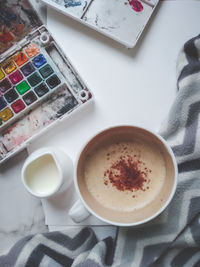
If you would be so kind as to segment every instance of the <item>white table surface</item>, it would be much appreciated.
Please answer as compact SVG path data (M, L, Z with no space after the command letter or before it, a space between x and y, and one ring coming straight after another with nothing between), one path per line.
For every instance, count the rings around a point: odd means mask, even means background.
M96 133L96 132L112 125L125 124L133 124L145 127L157 132L166 117L177 92L176 85L176 62L178 54L183 44L189 39L199 33L199 28L198 24L200 11L200 2L192 1L165 1L161 3L141 38L137 46L133 49L128 49L90 29L72 20L52 9L48 7L47 14L47 26L64 51L87 83L94 94L95 100L95 105L83 113L79 113L75 118L70 120L70 126L67 122L59 128L53 130L49 139L45 137L40 140L32 146L32 150L41 146L50 145L57 146L65 150L71 157L74 162L79 151L86 140ZM50 230L57 230L58 226L55 227L51 225Z
M90 110L83 113L81 112L61 126L53 130L38 141L34 143L34 149L41 146L50 145L57 146L65 150L74 160L83 144L86 140L100 130L112 125L123 124L134 124L158 131L167 114L176 94L176 62L179 51L184 43L186 41L199 33L199 25L200 1L165 1L161 3L154 16L145 31L136 48L128 50L115 42L84 26L49 8L47 14L47 26L66 54L73 63L94 94L95 100L95 105Z
M33 143L30 149L34 150L40 147L53 146L64 149L74 161L84 142L98 131L113 125L124 124L132 124L146 127L157 132L168 113L176 94L176 62L178 54L184 42L198 34L199 30L200 1L192 0L172 1L168 0L161 3L149 24L135 48L128 50L115 42L51 9L47 13L47 24L50 31L78 70L94 94L95 100L93 105L83 112L78 113L62 125L55 128ZM0 217L5 219L0 221L0 252L5 250L6 241L10 246L13 241L7 242L10 236L20 232L17 238L23 234L30 233L35 224L34 232L44 230L42 214L35 216L37 210L42 211L37 200L28 195L21 185L20 176L20 169L26 156L24 153L11 161L10 171L0 172ZM58 230L59 226L54 228Z

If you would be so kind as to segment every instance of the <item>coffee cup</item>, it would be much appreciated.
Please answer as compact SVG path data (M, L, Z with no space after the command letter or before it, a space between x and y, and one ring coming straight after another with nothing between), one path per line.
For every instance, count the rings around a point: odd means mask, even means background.
M78 155L75 167L74 182L79 199L71 209L69 213L70 217L76 222L80 222L86 218L90 213L104 222L114 225L121 226L135 226L146 223L154 218L166 209L173 197L177 186L177 165L175 157L172 150L164 139L159 135L146 129L139 127L127 125L123 125L109 128L98 133L85 144Z
M57 148L49 147L45 147L35 151L31 154L29 156L26 160L23 166L21 174L22 182L25 187L33 196L41 198L48 198L62 191L67 189L70 185L73 179L73 166L72 161L66 153L62 150Z

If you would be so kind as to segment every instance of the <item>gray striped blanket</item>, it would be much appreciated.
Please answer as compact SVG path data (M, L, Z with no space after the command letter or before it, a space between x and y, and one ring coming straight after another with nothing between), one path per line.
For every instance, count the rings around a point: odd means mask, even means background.
M21 240L12 248L8 254L0 257L0 266L28 266L32 267L37 266L50 266L97 267L104 266L127 267L131 266L135 267L158 266L171 266L175 267L184 266L200 266L200 153L200 124L199 120L200 108L200 35L186 42L179 56L177 67L178 76L177 83L178 91L177 96L169 114L168 118L164 124L160 133L169 143L173 149L177 159L179 171L178 182L178 187L174 198L169 206L160 216L149 223L137 228L119 228L115 240L109 237L99 242L91 228L76 228L68 230L28 236Z

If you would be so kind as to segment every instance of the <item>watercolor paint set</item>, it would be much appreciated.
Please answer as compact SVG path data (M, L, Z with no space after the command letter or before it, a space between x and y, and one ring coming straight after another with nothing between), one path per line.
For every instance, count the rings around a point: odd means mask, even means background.
M129 48L131 48L135 46L141 34L148 22L159 1L160 0L40 0L44 3L56 9L66 15L86 25L107 36L124 45Z
M88 88L70 62L63 53L49 32L38 17L31 5L27 0L8 0L0 2L0 8L1 12L0 21L0 164L4 161L29 145L32 140L57 123L69 116L72 112L88 103L92 100L92 95Z

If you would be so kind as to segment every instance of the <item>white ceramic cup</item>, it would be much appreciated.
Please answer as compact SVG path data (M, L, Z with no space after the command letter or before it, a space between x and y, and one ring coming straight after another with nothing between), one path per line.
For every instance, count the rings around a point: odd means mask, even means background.
M21 174L22 182L28 192L37 197L44 198L48 198L61 191L67 189L70 185L73 179L73 166L72 161L66 153L62 150L57 148L49 147L45 147L40 149L39 149L29 155L24 164L22 170Z
M178 173L176 160L172 150L165 140L159 135L146 129L140 127L125 125L112 127L98 133L89 140L83 147L78 155L75 166L74 181L77 193L78 193L79 199L69 211L69 215L72 219L74 221L78 223L86 219L91 214L95 216L99 219L107 223L119 226L136 226L148 222L160 214L168 206L174 195L177 185L177 177ZM97 203L97 202L91 195L87 189L84 181L84 170L82 166L84 165L85 156L92 147L96 146L97 148L103 144L108 138L112 139L124 134L123 131L130 138L137 136L137 138L144 136L145 140L151 139L150 141L158 145L163 154L166 165L166 176L165 183L162 188L160 194L163 194L164 200L162 204L159 204L157 209L157 200L153 201L151 205L136 212L138 218L131 218L132 214L126 214L109 209ZM150 211L152 207L153 211L151 213Z

